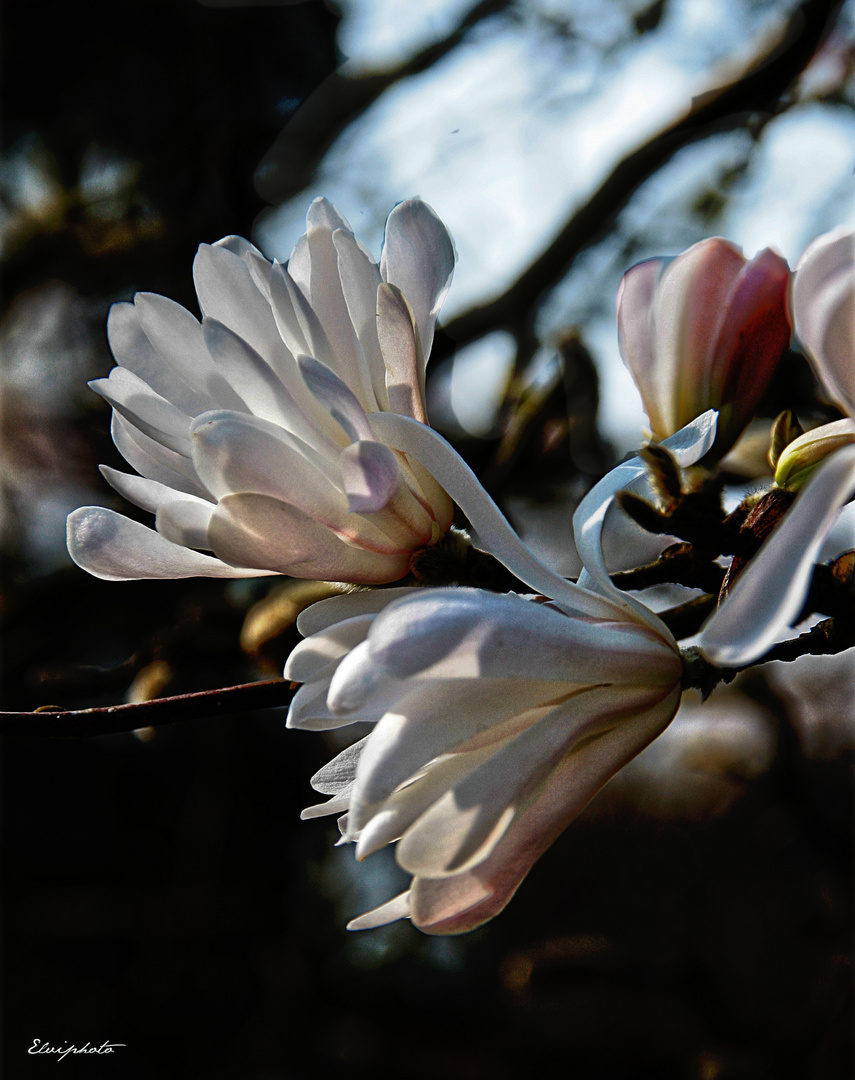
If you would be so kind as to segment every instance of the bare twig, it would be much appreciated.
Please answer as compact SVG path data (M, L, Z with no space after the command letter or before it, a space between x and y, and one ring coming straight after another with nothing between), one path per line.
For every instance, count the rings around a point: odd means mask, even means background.
M0 712L0 734L15 736L58 737L87 737L130 732L143 727L160 726L177 722L285 706L291 701L296 689L295 685L283 679L273 679L230 687L166 697L143 702L77 710L69 710L48 706L34 712Z

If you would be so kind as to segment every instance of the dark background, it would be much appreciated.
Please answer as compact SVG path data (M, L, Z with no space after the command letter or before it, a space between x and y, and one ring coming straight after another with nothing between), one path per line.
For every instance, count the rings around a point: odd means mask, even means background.
M612 785L539 863L503 916L460 939L430 939L403 923L357 936L343 931L347 919L398 891L388 851L357 868L349 850L334 849L330 823L300 823L299 810L313 799L307 779L332 753L319 736L285 731L282 711L178 724L145 741L131 734L83 741L10 738L3 743L3 1077L53 1075L58 1059L26 1054L36 1038L55 1045L126 1043L111 1056L66 1057L63 1076L258 1080L330 1076L503 1078L565 1075L584 1080L842 1080L852 1075L852 754L804 755L789 704L758 678L744 690L764 707L776 746L770 767L755 779L720 772L721 796L711 809L665 812L630 785ZM111 366L103 328L109 304L141 287L194 306L189 265L198 244L232 232L247 235L262 204L252 173L295 108L335 67L336 14L317 0L285 7L209 8L184 0L66 3L17 0L3 8L2 116L6 159L34 139L66 195L53 215L22 225L4 255L3 318L58 282L73 288L72 331L90 344L92 375ZM10 396L5 403L2 484L8 498L3 546L3 708L119 702L131 687L174 693L236 683L277 672L296 634L285 627L251 655L238 646L247 610L271 591L270 581L224 585L210 581L110 584L35 557L24 511L59 475L97 492L96 462L120 464L108 438L108 413L82 384L60 410ZM577 356L576 384L557 386L514 464L514 483L524 488L555 473L594 472L606 451L591 430L583 448L541 437L551 421L597 396L589 370ZM73 192L92 146L137 164L135 177L118 204L102 214ZM496 441L461 448L488 471Z

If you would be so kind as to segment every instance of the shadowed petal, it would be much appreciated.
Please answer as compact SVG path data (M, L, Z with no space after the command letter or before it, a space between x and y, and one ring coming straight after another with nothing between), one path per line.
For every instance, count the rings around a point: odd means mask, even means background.
M419 339L424 356L430 356L437 316L449 288L455 264L455 252L447 230L432 208L421 200L412 199L401 203L392 212L387 220L384 246L380 266L381 275L384 281L397 286L406 297L414 313Z
M196 576L230 578L268 575L272 571L227 565L218 559L172 543L157 532L110 510L99 507L82 507L68 517L68 550L75 563L96 577L117 581L151 578L182 578Z
M741 574L719 610L708 620L701 632L698 644L705 656L718 666L739 666L753 662L778 641L797 616L803 606L816 558L839 510L855 494L855 447L846 447L834 453L810 479L784 518Z

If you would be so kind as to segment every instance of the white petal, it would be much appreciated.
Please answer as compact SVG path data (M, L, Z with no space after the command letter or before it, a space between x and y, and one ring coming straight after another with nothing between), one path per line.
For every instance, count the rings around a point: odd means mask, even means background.
M550 596L569 612L603 618L622 618L622 608L594 593L566 581L540 562L519 538L493 501L489 497L472 471L446 441L432 429L410 418L388 413L371 414L370 425L383 442L416 458L428 469L465 513L476 530L483 546L506 567L535 591Z
M350 512L363 514L378 511L386 507L400 482L401 476L396 457L392 451L383 444L372 440L359 440L346 447L339 456L338 463L344 489L347 494Z
M201 500L192 500L178 496L175 500L165 503L158 509L156 517L156 528L158 532L173 543L192 548L210 549L208 538L208 528L215 508L214 504Z
M365 410L349 386L331 369L313 357L299 356L297 359L301 373L310 391L321 404L333 417L345 433L350 443L359 439L373 440L373 434L367 420Z
M706 658L720 666L741 666L757 659L782 637L803 606L816 558L840 508L855 494L855 447L846 447L836 452L812 476L784 518L741 574L724 602L702 628L698 644Z
M642 713L663 696L605 688L594 688L555 708L503 746L481 767L456 784L408 830L396 848L398 864L415 875L441 878L470 868L488 857L522 807L574 745L620 723L633 725L633 713Z
M367 737L348 746L311 778L311 785L317 791L323 794L335 795L339 794L345 789L350 787L355 779L358 762L367 741Z
M376 298L381 279L378 266L350 233L338 228L333 234L333 242L338 254L338 268L348 313L359 343L361 378L361 385L370 389L371 395L367 403L371 411L387 406L384 365L378 340Z
M353 592L319 601L306 609L297 617L297 629L306 638L322 631L340 621L365 614L375 614L396 600L420 591L416 586L397 586L378 590L369 590Z
M208 494L198 478L190 458L170 450L143 433L114 410L111 423L111 434L116 447L128 463L141 475L178 490L204 497Z
M223 378L217 379L215 369L203 337L202 326L186 309L165 297L149 293L137 293L134 304L141 326L164 363L191 388L193 395L192 408L183 407L179 401L174 402L190 415L196 415L211 408L238 405L239 401Z
M305 682L318 679L327 668L336 663L352 649L364 640L375 617L372 613L345 619L310 637L304 639L292 651L287 660L284 671L284 678L298 682Z
M310 514L328 523L337 522L347 513L347 500L336 484L337 472L333 461L277 425L258 417L226 411L206 413L195 421L191 429L194 464L203 483L218 499L235 492L258 492L291 502Z
M855 377L852 372L855 355L855 235L851 230L837 229L820 237L807 248L797 265L793 281L793 302L796 334L808 354L817 375L833 399L851 414L855 411ZM840 327L835 336L834 322Z
M394 286L384 283L379 286L376 294L377 316L377 333L385 369L385 382L390 410L426 423L424 374L425 370L424 356L417 339L413 314L401 291Z
M376 928L410 916L409 890L399 895L376 908L352 920L347 924L346 929L352 931Z
M229 563L254 566L297 577L324 580L343 580L357 583L374 584L397 580L408 571L409 555L382 554L348 545L327 527L319 523L294 506L263 494L239 493L222 497L212 518L208 534L211 547L220 558Z
M109 484L122 496L139 507L155 514L161 505L174 500L180 496L173 487L142 477L123 473L110 467L102 465L100 471Z
M116 303L111 306L108 318L107 329L110 346L118 364L136 375L157 393L189 415L194 414L199 402L198 391L163 358L149 339L142 326L139 311L134 303Z
M349 809L350 801L349 793L345 792L330 799L323 803L315 804L304 809L300 815L301 820L309 820L334 814L339 814Z
M181 578L199 576L229 578L259 576L262 571L227 565L217 559L172 543L155 531L110 510L99 507L82 507L68 517L68 551L75 563L98 578L117 581L150 578Z
M641 602L621 592L610 580L603 547L603 537L607 516L617 494L647 474L647 466L638 456L612 469L585 497L576 510L573 520L576 547L585 569L579 580L585 585L589 579L599 591L669 640L673 640L661 621ZM684 467L694 464L709 450L715 439L718 414L710 409L660 444L669 449L680 465Z
M361 362L360 349L355 330L349 314L343 291L338 264L338 255L332 233L341 226L334 223L342 220L328 204L313 219L325 222L319 226L310 226L306 239L310 266L309 294L311 305L321 323L332 348L335 372L347 384L364 408L373 407L375 399L367 373ZM306 221L313 218L313 208L319 204L315 202Z
M429 934L455 934L471 930L492 918L506 906L535 862L616 771L635 756L671 722L679 703L680 692L678 687L664 700L575 750L553 771L533 802L515 819L490 856L472 869L447 878L437 879L418 877L413 881L411 892L412 917L415 925Z
M193 272L199 302L203 315L225 325L268 361L282 354L282 342L267 294L261 291L245 259L222 246L201 245L194 261Z
M652 312L655 289L666 262L663 258L652 258L637 264L624 273L617 293L616 308L619 345L621 356L639 390L651 428L658 433L666 432L670 410L667 403L668 386L664 382L658 365L662 362L656 343Z
M455 265L455 252L447 230L432 208L421 200L413 199L400 203L389 215L380 267L383 280L399 287L414 312L422 351L426 358L430 355L437 316L449 288Z
M191 418L159 395L137 376L127 369L117 367L112 370L108 378L92 380L88 385L100 395L127 420L151 438L179 454L190 457L189 433Z
M255 415L286 428L310 442L318 433L307 420L298 404L267 361L244 340L226 326L207 317L204 321L205 341L218 367L250 411Z
M634 622L593 621L568 616L510 593L500 594L469 588L434 588L404 599L386 609L375 622L369 636L371 665L401 680L425 673L433 677L458 678L525 678L561 681L573 684L611 683L653 685L668 685L681 671L671 644Z

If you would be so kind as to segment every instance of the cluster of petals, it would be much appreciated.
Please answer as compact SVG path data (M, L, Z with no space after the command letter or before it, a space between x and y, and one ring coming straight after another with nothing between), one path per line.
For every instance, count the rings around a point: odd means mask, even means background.
M523 546L467 468L437 434L398 417L377 419L390 443L422 459L467 512L484 544L538 594L527 597L468 589L396 588L333 598L310 607L297 623L305 638L288 659L285 676L303 684L291 704L288 725L321 730L361 722L374 725L368 735L348 747L312 778L314 788L329 799L304 811L306 818L337 814L343 842L354 842L358 859L395 842L397 862L413 876L408 890L349 923L351 929L367 929L404 917L429 934L453 934L471 930L501 912L535 862L604 784L669 725L680 703L683 660L666 626L637 599L620 593L608 577L602 539L619 491L644 489L646 468L637 457L615 468L583 501L574 518L575 539L586 568L576 585L556 576ZM722 667L752 663L787 633L802 607L815 561L842 505L855 493L855 446L834 454L805 487L786 516L698 636L703 656ZM691 465L709 451L715 439L715 416L707 413L665 442L682 466Z
M374 723L370 734L345 750L311 780L329 800L305 811L307 817L338 813L344 840L355 842L358 859L396 841L396 861L414 877L407 891L349 924L359 930L407 916L425 933L448 934L470 930L493 917L506 905L533 864L605 783L669 725L678 708L683 667L678 647L663 622L638 601L619 592L609 579L602 553L602 532L617 492L643 476L645 466L636 458L610 473L583 501L574 520L577 545L588 569L584 586L565 581L536 560L512 531L469 470L436 432L386 415L379 422L391 443L421 459L464 509L484 545L535 591L535 596L502 595L474 589L391 589L334 598L307 609L297 624L306 638L289 657L285 677L304 683L291 703L289 726L319 730L360 722ZM671 450L688 466L711 447L716 424L707 418L669 442Z
M624 275L617 296L617 318L620 352L638 387L652 432L659 440L671 435L710 408L720 412L715 454L721 457L733 444L751 418L791 337L791 327L788 309L789 269L783 257L766 248L749 261L730 241L716 237L701 241L673 259L653 258L635 265Z
M155 516L155 530L102 507L83 507L68 518L68 546L73 559L92 574L107 579L202 576L233 577L271 573L363 583L394 582L407 572L412 551L436 541L451 524L452 505L446 493L418 463L391 449L371 429L369 416L387 410L425 423L424 371L437 315L451 279L455 257L449 236L432 209L418 199L402 203L390 213L379 266L330 203L318 198L309 209L306 230L286 265L269 261L248 242L234 236L200 248L193 268L202 321L165 297L144 293L111 309L107 332L118 367L91 386L113 406L113 440L137 475L102 467L105 478L122 496Z
M775 478L780 485L797 489L821 460L842 446L855 442L855 233L845 229L836 229L820 237L808 246L798 263L793 277L792 300L796 335L819 381L832 401L847 415L845 419L822 425L805 433L787 446L778 461Z

